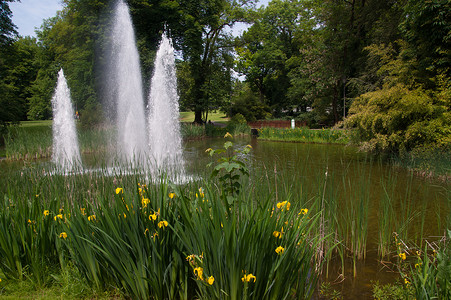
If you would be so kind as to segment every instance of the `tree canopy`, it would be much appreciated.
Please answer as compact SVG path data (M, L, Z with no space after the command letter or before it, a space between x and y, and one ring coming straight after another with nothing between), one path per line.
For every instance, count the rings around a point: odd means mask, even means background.
M195 112L195 122L202 123L207 120L209 111L221 109L231 115L239 113L249 120L272 117L281 118L297 118L314 127L331 126L343 121L369 149L392 151L408 150L426 143L442 145L449 141L449 88L451 35L450 0L419 1L413 0L271 0L268 5L257 8L255 0L127 0L135 29L145 83L150 81L156 49L162 32L168 29L177 51L177 70L181 107ZM8 122L29 119L46 119L51 117L50 102L58 69L63 67L69 83L76 108L94 119L99 117L99 105L106 93L102 78L107 58L105 52L114 0L63 0L64 8L54 17L44 21L38 33L37 39L17 37L8 4L13 0L0 1L0 44L0 62L1 122ZM229 29L238 22L244 22L250 26L239 36L233 36Z

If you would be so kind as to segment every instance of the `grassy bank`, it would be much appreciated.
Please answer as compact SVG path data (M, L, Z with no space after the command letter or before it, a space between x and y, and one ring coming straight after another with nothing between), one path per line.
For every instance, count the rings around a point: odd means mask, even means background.
M210 121L216 123L221 123L226 124L229 120L229 119L224 113L217 111L213 111L215 112L209 112L208 114L208 118L207 122ZM180 121L190 123L194 122L194 112L180 112Z
M309 129L304 127L292 129L290 128L264 128L258 129L258 138L263 140L280 141L293 142L316 143L324 143L347 144L349 139L346 136L346 132L342 130L326 129Z

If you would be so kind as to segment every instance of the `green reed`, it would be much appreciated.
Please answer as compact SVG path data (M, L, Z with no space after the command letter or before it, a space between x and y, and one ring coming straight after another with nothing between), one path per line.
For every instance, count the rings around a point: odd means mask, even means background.
M411 294L410 298L423 299L449 299L451 296L451 231L447 230L444 236L438 241L427 241L423 247L419 247L414 244L409 246L403 240L396 238L398 243L397 252L398 256L397 267L403 282L405 292Z
M258 130L259 138L264 140L285 141L296 142L319 143L328 143L347 144L348 140L346 136L346 132L342 130L328 129L310 129L303 127L299 128L291 129L285 128L262 128Z
M301 207L293 203L291 209L285 201L285 208L268 196L264 199L255 199L250 191L244 190L236 196L236 203L232 206L219 195L224 194L211 182L202 182L202 189L195 182L182 186L171 185L165 182L149 183L146 187L140 174L111 175L105 171L67 176L62 176L38 169L30 169L9 178L0 213L0 250L3 258L1 266L5 281L33 276L37 282L43 278L48 277L49 265L63 274L71 264L95 290L109 290L112 286L128 297L144 299L151 298L190 299L195 293L207 298L218 296L258 299L264 297L278 299L289 297L310 298L316 285L315 248L318 240L313 233L318 217L312 214L299 214ZM190 254L203 255L204 259L201 266L203 277L194 272L193 266L187 258ZM280 236L273 236L276 231L281 232ZM256 277L255 281L251 278L250 274Z
M352 170L354 175L345 174L342 178L343 195L341 203L341 211L342 213L338 222L339 234L342 238L345 246L352 258L353 264L353 268L354 278L357 274L356 266L357 260L365 260L367 246L370 206L370 199L371 173L371 169L366 170L357 166L357 170ZM351 172L348 168L346 172Z

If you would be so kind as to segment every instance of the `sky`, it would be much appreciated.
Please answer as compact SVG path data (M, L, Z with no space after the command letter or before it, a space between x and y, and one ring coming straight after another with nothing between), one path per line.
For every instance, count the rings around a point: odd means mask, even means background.
M42 24L44 19L47 19L55 16L57 11L62 9L61 0L19 0L22 2L15 2L9 3L10 8L13 14L12 20L14 24L19 28L17 30L20 36L31 36L36 37L35 28L39 29Z
M18 28L17 30L20 36L31 36L36 37L35 28L39 29L43 22L43 20L55 16L57 11L62 9L61 0L21 0L21 2L15 2L9 3L10 8L13 13L12 21ZM234 28L233 33L237 35L247 28L247 26L239 24ZM259 4L266 5L269 0L260 0Z

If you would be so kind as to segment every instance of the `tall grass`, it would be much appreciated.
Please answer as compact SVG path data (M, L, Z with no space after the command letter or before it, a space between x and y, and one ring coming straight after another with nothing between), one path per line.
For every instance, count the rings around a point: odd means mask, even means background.
M314 215L299 215L301 207L293 203L290 209L278 207L269 195L264 199L255 199L250 191L242 191L232 205L219 195L223 194L212 182L192 183L182 186L176 186L164 182L145 186L141 174L108 177L107 173L66 176L42 174L42 170L26 170L24 174L9 179L0 208L0 248L2 259L0 265L5 281L30 277L43 286L50 282L39 282L48 277L50 270L60 269L62 274L72 264L94 290L109 290L112 286L127 297L143 299L190 299L196 294L205 298L281 299L294 297L309 298L314 291L317 279L315 248L319 241L313 231L319 218ZM197 272L187 258L193 254L201 257L197 264ZM275 231L284 232L275 237Z
M258 135L260 139L268 140L281 141L299 142L316 143L329 143L346 144L348 143L348 139L345 132L343 130L327 129L310 129L303 127L299 128L291 129L269 128L262 128L258 130Z

